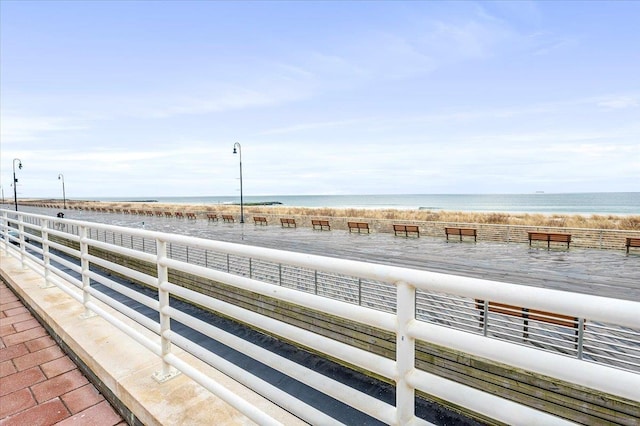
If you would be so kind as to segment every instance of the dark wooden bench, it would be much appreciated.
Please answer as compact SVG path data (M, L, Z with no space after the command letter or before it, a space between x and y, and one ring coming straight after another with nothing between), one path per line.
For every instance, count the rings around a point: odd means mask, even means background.
M353 232L355 229L359 233L366 230L367 233L371 232L370 231L369 224L365 222L348 222L348 226L349 232Z
M170 212L164 212L165 217L172 217L172 213Z
M296 219L290 218L280 218L281 226L284 227L297 227L295 220Z
M210 221L218 221L218 217L217 214L213 214L209 213L207 215L207 219Z
M185 217L184 216L182 212L176 212L175 215L176 217L181 219Z
M311 219L313 229L324 230L331 230L330 225L328 220Z
M196 214L191 212L187 212L186 215L187 219L191 219L195 220L196 218Z
M546 241L549 249L551 242L559 242L566 243L568 250L571 240L571 234L555 233L551 233L536 231L529 231L528 234L529 244L531 247L532 241Z
M267 221L266 217L256 216L253 217L254 221L254 224L257 225L267 225Z
M418 236L419 238L419 226L415 225L393 224L394 233L397 237L398 233L405 234L403 235L409 238L410 234L415 234L417 238Z
M631 247L640 247L640 238L628 237L626 239L626 252L628 255L630 248Z
M160 211L155 211L155 216L162 216L163 213Z
M578 338L579 330L579 320L577 317L538 310L507 304L488 301L487 311L516 317L523 318L523 337L528 339L529 323L530 320L557 325L575 329L576 343ZM483 327L485 307L484 309L485 301L476 299L476 308L481 310L480 317L480 326Z
M235 222L235 220L233 216L231 215L227 215L223 214L222 216L223 222Z
M474 236L474 242L477 242L477 230L473 228L450 227L445 227L445 233L447 241L449 241L449 235L455 235L459 236L460 241L462 241L464 236Z

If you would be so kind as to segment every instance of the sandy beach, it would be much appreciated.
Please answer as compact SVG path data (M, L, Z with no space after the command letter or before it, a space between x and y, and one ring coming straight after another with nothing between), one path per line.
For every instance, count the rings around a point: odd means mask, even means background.
M435 222L448 222L490 224L563 227L572 228L627 230L640 230L640 215L584 215L525 213L489 213L450 211L376 209L305 208L276 205L248 205L244 204L244 214L248 216L262 214L308 216L400 220ZM129 210L183 212L192 212L198 214L216 213L221 214L240 214L240 206L235 204L171 204L155 202L151 200L113 202L74 200L66 200L67 208L84 210L101 209L120 211ZM19 204L38 206L48 206L63 209L62 199L30 199L28 200L19 200Z

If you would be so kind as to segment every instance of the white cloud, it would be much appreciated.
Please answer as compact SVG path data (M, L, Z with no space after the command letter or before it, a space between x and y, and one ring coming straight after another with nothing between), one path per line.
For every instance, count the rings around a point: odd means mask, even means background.
M2 113L0 131L0 137L3 144L13 144L23 142L31 142L39 140L46 140L49 134L81 130L87 128L86 124L82 123L76 118L48 116L32 116L20 115L13 113Z
M604 108L613 109L621 109L634 108L640 106L639 102L637 98L632 96L620 96L616 97L612 97L598 101L597 105Z

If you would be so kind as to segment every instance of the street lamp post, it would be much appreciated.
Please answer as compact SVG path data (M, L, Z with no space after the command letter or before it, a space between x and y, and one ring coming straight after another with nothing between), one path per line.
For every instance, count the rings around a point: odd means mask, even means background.
M62 182L63 201L63 208L66 209L66 198L65 191L64 176L61 172L58 176L58 180L61 180Z
M242 167L242 160L241 147L240 143L236 142L235 144L234 142L233 154L239 153L239 160L240 182L240 202L241 208L240 223L244 223L243 204L243 190Z
M18 168L22 170L22 164L20 159L14 157L13 162L13 178L14 196L15 210L18 211L17 192L17 185L18 179L16 178L15 169L15 164L17 160L18 162Z

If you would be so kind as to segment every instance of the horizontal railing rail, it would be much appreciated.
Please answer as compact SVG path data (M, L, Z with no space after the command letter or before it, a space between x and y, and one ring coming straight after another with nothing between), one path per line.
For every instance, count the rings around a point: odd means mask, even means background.
M254 358L385 423L404 424L414 421L414 392L421 391L502 422L513 423L523 418L538 419L546 424L562 423L560 418L415 368L416 341L428 342L632 400L639 400L640 343L639 302L585 295L411 269L257 247L104 224L77 221L3 210L0 226L5 251L38 271L49 285L56 285L84 305L87 314L98 313L162 358L163 368L157 378L170 378L176 368L260 423L269 425L273 420L178 360L172 353L172 345L179 346L311 423L328 422L327 415L253 376L241 372L205 349L191 345L169 328L173 319L232 347L240 347ZM337 341L177 285L169 281L169 269L193 275L384 330L396 335L394 360ZM388 379L396 384L396 405L392 406L300 366L292 366L286 360L253 346L250 350L231 337L170 306L170 297L176 297L255 326L269 333ZM159 322L152 321L92 288L92 282L101 283L158 312ZM109 270L156 289L157 299L142 296L91 270L92 265ZM575 318L575 327L546 321L545 315L531 316L513 315L490 309L493 302ZM155 273L151 275L88 253L91 247L155 265ZM150 340L112 316L92 299L96 298L158 334L158 340ZM53 265L58 263L79 274L77 279ZM55 253L55 249L78 260L77 264ZM65 245L52 237L75 243L78 248ZM54 277L70 282L70 288Z

